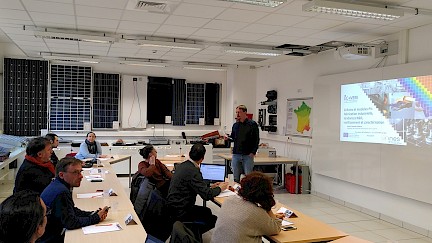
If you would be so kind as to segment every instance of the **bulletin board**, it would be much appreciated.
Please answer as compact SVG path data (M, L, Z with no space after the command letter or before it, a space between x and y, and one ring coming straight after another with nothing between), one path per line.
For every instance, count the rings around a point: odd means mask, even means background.
M306 97L308 98L287 99L287 109L286 130L285 135L290 136L296 136L312 138L312 134L313 126L312 128L313 106L313 97Z

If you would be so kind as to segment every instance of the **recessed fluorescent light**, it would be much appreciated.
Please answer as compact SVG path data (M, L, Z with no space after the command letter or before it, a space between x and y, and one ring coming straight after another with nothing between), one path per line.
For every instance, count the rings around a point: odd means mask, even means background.
M268 56L278 56L283 55L283 52L279 50L263 49L256 48L252 48L238 47L230 46L224 48L224 52L228 53L237 54L251 55Z
M325 13L336 14L345 16L349 17L370 19L389 20L393 20L403 16L404 14L403 10L397 9L387 8L386 6L380 7L366 5L362 5L351 3L336 2L323 0L312 0L311 2L307 3L302 6L303 11L312 12Z
M93 64L100 63L100 59L92 57L93 56L91 56L72 55L53 53L41 53L42 58L49 60L53 60L67 62L76 62Z
M225 1L232 2L249 4L261 6L270 7L277 7L287 1L285 0L219 0L221 1Z
M136 42L138 42L138 46L147 47L153 47L172 48L179 49L196 50L200 50L204 49L204 46L199 44L191 43L173 42L175 41L169 42L171 41L164 41L144 40L140 40Z
M111 44L115 42L115 38L111 37L92 35L88 35L69 33L46 32L44 31L34 31L34 36L38 38L57 40L78 41L87 42L98 43Z
M226 71L226 68L225 67L221 67L205 66L199 66L191 65L187 65L182 68L186 69L193 70L198 70L215 71Z
M162 63L143 62L137 61L121 61L120 64L134 66L151 67L158 67L163 68L161 67L166 67L166 65Z

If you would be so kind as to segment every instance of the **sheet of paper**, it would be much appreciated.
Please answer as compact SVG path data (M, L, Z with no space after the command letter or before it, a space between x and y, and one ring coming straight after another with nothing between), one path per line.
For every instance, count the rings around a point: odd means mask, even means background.
M98 178L87 178L86 177L87 181L97 180L104 181L104 179L100 177Z
M103 223L89 226L83 227L82 228L83 232L87 235L88 234L101 233L105 232L118 231L122 229L119 223L117 222L113 222L115 223Z
M282 226L293 225L293 222L288 221L286 220L282 220Z
M222 192L217 196L215 197L226 197L236 195L236 193L231 191L231 190L226 189L226 190Z
M111 159L109 158L98 158L98 160L102 161L106 161Z
M84 177L87 179L98 179L103 177L99 174L94 174L96 175L88 175Z
M77 194L77 198L79 199L90 198L96 198L103 197L103 192L96 192L94 193L87 193Z
M174 164L164 164L168 167L174 167Z

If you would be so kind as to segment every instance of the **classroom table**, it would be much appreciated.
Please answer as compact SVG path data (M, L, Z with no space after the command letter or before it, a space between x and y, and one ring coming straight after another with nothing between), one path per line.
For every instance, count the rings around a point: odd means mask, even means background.
M181 163L187 160L188 158L189 157L178 155L170 155L168 156L160 157L156 158L158 159L162 162L161 163L165 164L170 171L172 171L174 167L174 164L179 163Z
M345 236L347 237L343 237L339 239L329 242L331 243L371 243L373 242L369 241L352 236Z
M102 222L103 224L115 222L119 222L123 230L110 232L85 235L81 229L67 230L65 234L65 242L67 243L78 242L83 243L87 242L91 243L96 242L112 243L117 242L144 242L147 236L147 235L138 217L135 212L132 204L129 199L129 197L117 177L110 163L115 159L102 161L103 167L96 167L96 165L92 168L98 170L104 180L103 182L90 182L84 177L90 174L89 170L84 170L83 173L84 178L82 179L81 186L74 189L72 195L76 207L77 207L83 210L92 211L105 206L111 206L107 219ZM108 196L105 192L105 196L98 198L80 199L76 198L78 193L92 193L98 190L109 191L107 190L112 189L118 196ZM125 217L131 213L136 224L132 225L125 225ZM121 160L120 156L117 160Z
M289 221L293 222L297 229L288 231L281 231L279 234L270 236L263 236L267 239L272 242L283 243L299 243L318 242L322 242L329 241L341 238L347 236L347 234L331 226L306 215L296 210L279 203L275 206L275 212L282 206L291 210L299 217L295 218L289 218ZM216 197L212 200L216 205L221 206L226 198L227 197Z
M258 154L257 154L254 159L254 165L282 165L282 172L281 170L282 176L281 180L282 182L282 186L284 186L285 176L285 164L292 164L297 168L295 171L295 193L298 194L298 177L299 179L298 172L298 160L280 156L274 157L269 157L268 155ZM228 175L228 166L230 166L230 163L232 159L232 154L215 154L218 156L224 159L226 168L225 171L225 177L229 176Z

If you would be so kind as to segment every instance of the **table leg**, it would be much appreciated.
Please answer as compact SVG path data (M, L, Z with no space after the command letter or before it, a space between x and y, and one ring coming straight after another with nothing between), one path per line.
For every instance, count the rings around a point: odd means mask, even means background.
M228 172L229 160L225 159L225 178L228 178Z
M298 186L299 182L298 181L299 177L298 170L299 172L298 164L298 160L295 164L295 169L296 167L295 172L296 170L295 175L295 194L298 194Z
M129 156L129 189L131 186L131 156Z

